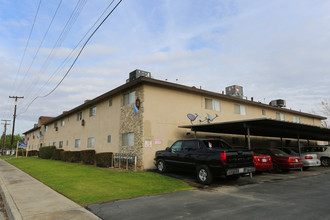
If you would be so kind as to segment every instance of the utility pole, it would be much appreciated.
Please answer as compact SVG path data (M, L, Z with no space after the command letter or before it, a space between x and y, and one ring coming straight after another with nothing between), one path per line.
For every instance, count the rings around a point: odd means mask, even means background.
M3 140L2 155L4 155L5 144L6 138L6 133L7 125L11 125L6 123L9 121L12 121L10 120L0 120L6 122L1 124L5 125L4 126Z
M16 115L17 101L19 98L22 99L25 97L11 96L9 96L9 98L15 98L15 105L13 119L12 134L10 148L10 155L12 152L13 143L14 139L14 135L15 123Z

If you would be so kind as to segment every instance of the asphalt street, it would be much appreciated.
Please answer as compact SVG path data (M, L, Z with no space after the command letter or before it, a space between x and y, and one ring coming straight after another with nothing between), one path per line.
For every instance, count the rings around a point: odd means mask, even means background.
M234 183L227 182L223 180L219 180L214 184L209 187L201 187L196 190L186 191L168 194L135 198L134 199L122 200L90 205L87 208L102 219L196 219L295 219L311 219L315 220L320 219L330 219L330 193L329 189L330 183L330 172L303 172L296 171L285 174L267 174L251 179L247 177L242 178Z

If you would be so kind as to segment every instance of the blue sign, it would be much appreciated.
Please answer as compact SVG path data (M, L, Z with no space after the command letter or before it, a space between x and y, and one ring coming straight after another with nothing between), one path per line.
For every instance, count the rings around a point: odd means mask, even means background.
M19 148L27 148L27 143L21 142L19 142L18 147Z

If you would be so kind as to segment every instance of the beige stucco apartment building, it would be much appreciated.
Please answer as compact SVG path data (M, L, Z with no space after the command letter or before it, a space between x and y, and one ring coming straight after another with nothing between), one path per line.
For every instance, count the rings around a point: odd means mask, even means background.
M137 154L138 168L142 170L154 168L154 156L156 151L164 149L178 139L194 138L194 134L186 129L177 127L191 123L187 116L188 112L193 114L197 113L204 117L208 114L212 116L219 115L211 122L221 122L262 118L268 118L311 125L320 126L324 117L261 103L238 96L232 96L221 93L212 92L196 88L154 79L150 77L135 75L139 70L132 72L135 77L131 77L126 83L92 100L87 100L81 105L54 118L40 117L38 124L32 129L24 133L28 142L29 150L41 147L54 145L65 150L74 151L93 149L97 152L130 153ZM236 146L244 145L244 137L223 135L227 140ZM207 135L199 133L198 138ZM192 123L199 124L198 118Z

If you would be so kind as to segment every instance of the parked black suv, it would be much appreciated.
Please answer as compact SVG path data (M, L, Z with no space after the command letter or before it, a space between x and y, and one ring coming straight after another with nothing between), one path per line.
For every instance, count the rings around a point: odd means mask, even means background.
M234 179L238 179L243 174L251 173L255 171L252 152L248 150L238 149L234 149L228 144L222 140L218 139L195 139L191 140L180 140L175 142L171 147L161 151L157 151L155 157L155 163L158 171L162 173L170 169L180 170L195 171L199 182L203 184L210 184L214 176L225 176Z

